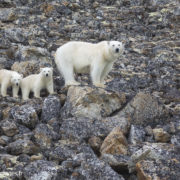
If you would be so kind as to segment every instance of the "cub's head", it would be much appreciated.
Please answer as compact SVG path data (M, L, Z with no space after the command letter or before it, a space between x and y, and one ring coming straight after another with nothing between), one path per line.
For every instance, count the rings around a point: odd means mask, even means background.
M23 74L15 73L17 74L13 74L11 77L11 84L15 86L19 86L21 81L23 78Z
M40 68L40 73L45 77L51 77L53 73L53 68L49 67L44 67L46 68Z
M115 41L109 41L108 44L110 50L112 54L117 55L115 56L120 56L123 52L124 51L124 47L122 43L123 42Z

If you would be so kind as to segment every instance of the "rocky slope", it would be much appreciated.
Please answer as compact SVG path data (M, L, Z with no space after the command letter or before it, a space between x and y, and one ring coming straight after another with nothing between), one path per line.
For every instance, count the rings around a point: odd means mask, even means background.
M54 66L54 80L56 95L48 96L47 92L43 91L41 100L33 98L29 101L24 101L10 97L0 98L0 179L6 180L11 179L45 180L54 179L84 179L145 180L154 179L178 180L180 175L180 48L179 31L180 13L179 2L175 0L110 0L101 0L97 1L91 0L50 1L46 0L0 0L0 68L12 69L24 74L24 76L39 72L39 67ZM77 77L83 86L64 88L64 81L55 66L53 57L56 48L68 41L75 40L94 42L111 39L123 41L125 45L125 52L124 57L118 60L106 80L107 89L93 88L88 75ZM10 88L7 93L11 94Z

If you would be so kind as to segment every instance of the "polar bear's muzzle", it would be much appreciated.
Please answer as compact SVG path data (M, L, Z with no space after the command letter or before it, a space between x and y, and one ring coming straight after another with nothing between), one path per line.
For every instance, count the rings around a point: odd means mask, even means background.
M46 77L48 77L48 73L46 73Z
M117 53L119 53L119 48L116 48L115 51Z
M19 86L19 83L16 83L16 86Z

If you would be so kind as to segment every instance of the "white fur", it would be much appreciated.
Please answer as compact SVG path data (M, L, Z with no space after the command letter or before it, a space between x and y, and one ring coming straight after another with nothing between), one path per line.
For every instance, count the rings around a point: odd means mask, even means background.
M47 89L47 90L50 94L54 94L53 81L53 75L52 77L53 72L53 68L49 68L48 67L44 68L41 68L39 74L35 74L27 76L27 77L22 79L21 85L22 95L23 100L25 100L29 99L29 93L32 91L34 93L34 97L39 98L40 98L40 91L43 89Z
M13 93L13 97L17 98L18 97L18 93L20 84L23 77L23 75L18 73L14 71L3 69L1 70L0 71L0 79L1 89L1 93L0 93L3 97L7 96L7 88L11 86L12 86Z
M121 42L115 41L103 41L96 44L89 43L85 42L79 42L73 41L65 44L59 48L57 50L55 56L55 62L59 71L60 71L63 76L65 80L65 85L79 85L80 83L75 80L74 77L74 72L77 73L89 73L90 69L90 73L93 84L98 87L104 87L104 79L110 71L112 68L113 64L123 52L124 48ZM116 49L120 49L117 53Z

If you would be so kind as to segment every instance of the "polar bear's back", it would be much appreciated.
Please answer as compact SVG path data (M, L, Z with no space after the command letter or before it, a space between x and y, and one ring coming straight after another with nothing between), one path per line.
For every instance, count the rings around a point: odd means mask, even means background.
M60 69L66 66L72 65L73 64L75 70L79 71L83 68L89 66L93 60L95 60L99 53L101 53L103 52L99 50L102 49L104 47L105 41L95 44L87 42L75 41L71 41L58 48L56 52L55 59L56 64L58 65Z
M6 78L7 79L11 79L11 76L15 75L14 76L18 75L19 74L15 71L8 70L4 69L1 69L0 72L0 81L2 81L2 79Z

